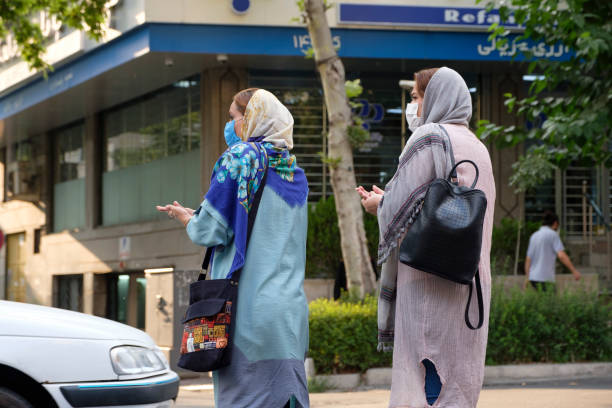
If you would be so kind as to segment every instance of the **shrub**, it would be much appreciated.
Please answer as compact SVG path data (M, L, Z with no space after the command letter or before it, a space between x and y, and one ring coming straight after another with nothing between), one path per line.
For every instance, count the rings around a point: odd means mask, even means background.
M612 304L594 293L578 292L555 294L551 292L539 293L532 290L525 291L513 290L504 293L500 285L493 288L486 364L490 365L535 362L550 362L559 363L583 361L612 361ZM321 298L310 303L310 341L309 356L313 358L318 373L363 372L369 368L391 366L392 354L377 352L377 299L369 295L362 302L343 296L339 302Z
M309 317L310 331L310 340L309 357L313 357L317 373L362 372L372 367L378 367L391 366L391 353L377 352L377 299L369 294L363 301L353 302L318 299L310 303L310 313Z
M331 196L325 199L323 198L309 208L307 244L306 278L329 278L334 279L342 261L342 256L340 242L340 236L334 198ZM378 225L376 217L364 212L364 225L371 259L376 259L378 243Z
M491 303L490 324L486 363L490 365L531 362L554 362L558 363L582 361L612 361L612 305L606 303L604 297L598 297L596 293L589 293L581 291L560 293L512 290L504 293L500 287L494 287Z
M308 391L310 394L315 393L323 393L334 388L329 383L327 380L315 377L316 378L311 378L307 380Z

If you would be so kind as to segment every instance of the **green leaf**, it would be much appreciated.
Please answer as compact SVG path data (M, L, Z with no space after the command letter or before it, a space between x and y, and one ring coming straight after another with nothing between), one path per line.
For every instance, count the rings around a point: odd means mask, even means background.
M11 35L20 54L22 59L28 63L29 68L36 70L42 70L45 75L48 70L53 68L42 58L48 41L43 36L39 24L33 20L31 16L37 16L44 12L50 17L54 18L65 26L80 30L84 30L89 38L99 41L102 37L106 15L105 7L107 0L82 0L78 1L56 0L21 0L17 1L4 2L5 6L0 6L0 18L1 24L0 34L6 38Z
M308 47L310 48L301 51L304 53L306 59L313 59L314 57L314 50L312 47Z
M348 98L353 98L359 96L363 91L363 86L362 88L360 79L356 79L351 81L346 79L345 84L345 88L346 94Z

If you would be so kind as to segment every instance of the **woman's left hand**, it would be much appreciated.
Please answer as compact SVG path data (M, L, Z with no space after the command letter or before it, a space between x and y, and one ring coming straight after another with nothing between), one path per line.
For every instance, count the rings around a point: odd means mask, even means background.
M365 210L370 214L377 215L378 206L384 194L384 191L376 186L373 186L373 191L369 192L359 185L356 190L361 197L361 203Z
M189 208L184 207L176 201L174 201L173 204L168 204L164 206L156 206L156 209L161 212L166 212L170 218L174 218L181 222L185 227L193 215L194 210Z

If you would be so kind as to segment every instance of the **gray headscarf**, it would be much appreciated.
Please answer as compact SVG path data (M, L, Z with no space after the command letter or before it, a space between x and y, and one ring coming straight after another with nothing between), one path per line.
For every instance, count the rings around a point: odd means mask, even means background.
M467 85L461 76L455 71L447 67L442 67L434 74L426 88L423 104L423 116L425 124L432 123L447 124L460 124L468 126L472 113L472 108L471 97Z
M380 237L378 255L378 263L383 265L381 275L378 308L379 350L388 351L392 349L394 333L395 296L398 262L398 254L397 247L400 240L418 215L429 185L435 178L446 178L451 168L450 141L439 124L459 124L467 126L471 117L472 107L470 94L463 78L452 69L443 66L432 77L426 88L423 104L423 118L425 124L417 128L406 145L400 157L397 171L391 180L385 187L385 193L378 207L378 218Z

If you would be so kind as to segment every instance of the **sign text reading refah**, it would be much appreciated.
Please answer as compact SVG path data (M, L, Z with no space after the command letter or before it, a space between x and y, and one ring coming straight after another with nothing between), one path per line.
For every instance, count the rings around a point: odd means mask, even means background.
M509 28L520 28L515 22L512 14L506 22L500 23L500 15L496 9L489 12L482 8L448 7L432 7L389 5L359 4L341 3L338 7L338 23L342 24L411 26L422 27L449 27L474 28L479 30L486 30L492 23L497 23Z

